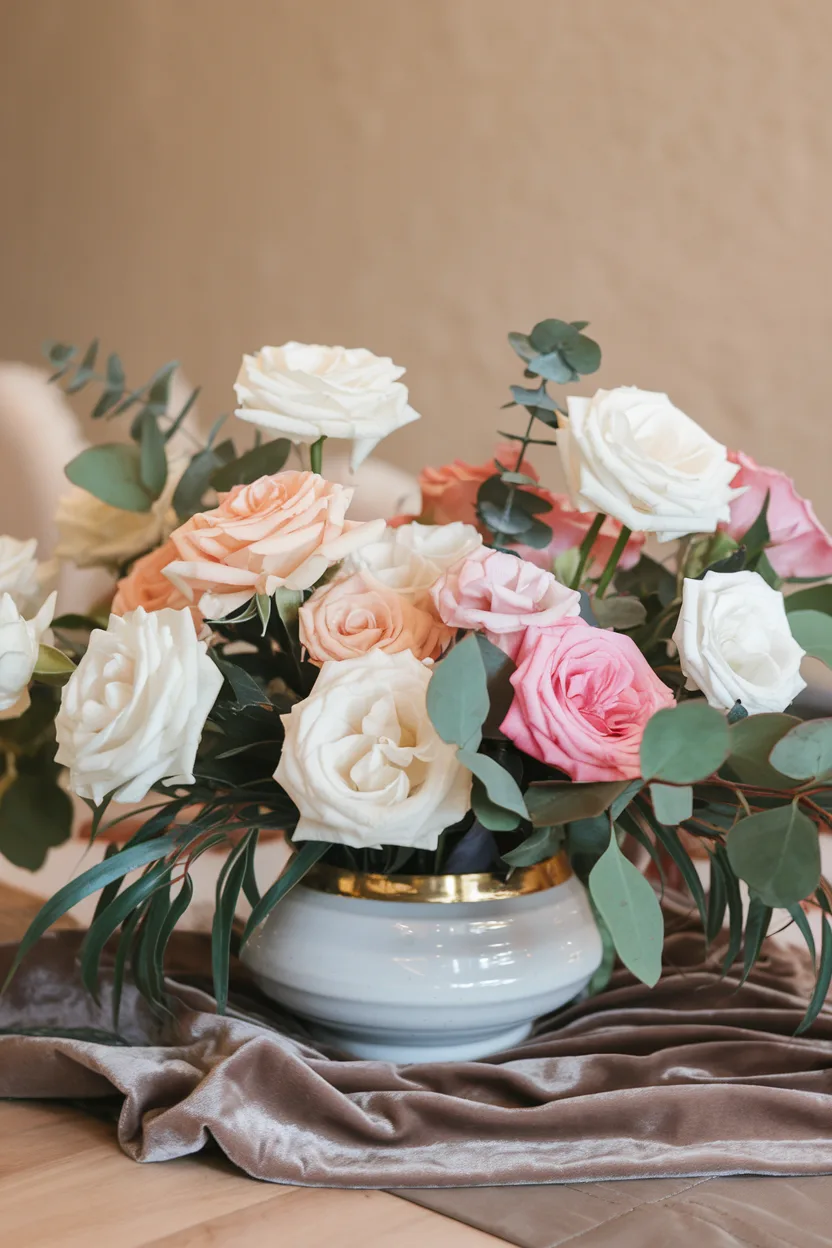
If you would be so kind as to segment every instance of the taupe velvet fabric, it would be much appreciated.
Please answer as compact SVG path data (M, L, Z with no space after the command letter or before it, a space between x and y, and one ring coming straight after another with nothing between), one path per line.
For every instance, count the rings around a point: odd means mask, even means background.
M254 1177L290 1184L404 1189L738 1173L808 1175L832 1172L832 1012L824 1012L809 1037L793 1038L811 981L799 955L773 948L751 982L742 988L701 967L702 937L678 907L669 907L666 975L649 991L619 970L606 991L543 1022L532 1040L484 1062L394 1066L343 1059L310 1043L300 1026L252 996L238 994L232 1016L217 1018L210 996L183 973L172 985L176 1015L167 1027L152 1018L134 993L127 992L123 1030L127 1045L104 1044L93 1030L110 1028L106 991L100 1009L84 994L73 967L78 934L61 933L40 943L0 1005L0 1097L124 1097L117 1129L123 1149L138 1161L160 1161L199 1151L212 1139L231 1160ZM83 1030L84 1039L47 1034ZM0 964L11 961L11 947L1 948Z

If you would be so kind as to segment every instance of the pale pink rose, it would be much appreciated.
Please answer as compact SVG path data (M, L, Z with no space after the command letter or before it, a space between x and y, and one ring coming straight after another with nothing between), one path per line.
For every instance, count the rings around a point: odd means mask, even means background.
M219 507L204 513L197 513L170 536L180 557L166 567L165 573L191 600L198 594L198 606L207 619L224 618L247 603L255 594L271 595L280 587L301 591L312 587L328 568L367 543L378 539L386 526L383 520L361 523L347 521L346 513L354 491L311 472L290 471L262 477L247 486L239 485L220 497Z
M539 475L525 459L518 467L518 448L509 442L497 447L494 458L478 465L471 465L459 459L438 468L425 467L418 478L422 494L422 522L444 524L459 521L469 524L479 524L476 512L477 493L482 483L499 472L495 460L505 469L522 472L537 480Z
M516 694L501 730L523 752L566 773L575 782L593 782L637 778L640 773L639 748L646 723L657 710L675 705L673 694L656 676L632 639L624 634L592 627L581 619L569 619L542 629L528 628L517 658L517 668L511 679Z
M177 558L177 549L169 539L161 546L135 561L128 575L118 581L111 609L112 613L121 616L140 606L149 613L168 608L177 609L190 606L188 599L164 574L164 569ZM197 632L201 631L204 619L196 606L189 607Z
M376 649L391 654L409 650L419 659L437 658L452 639L454 633L432 613L391 589L368 585L360 572L318 588L301 608L299 614L300 639L313 662L320 664L329 660L354 659Z
M523 558L543 568L550 569L557 556L572 548L580 547L595 517L592 512L583 513L575 509L567 495L554 494L543 488L533 491L551 504L551 511L539 514L539 519L552 529L552 540L545 548L539 549L521 545L511 547ZM619 521L607 516L593 545L586 572L599 574L609 558L622 527ZM624 570L633 567L639 560L646 538L646 533L638 532L632 534L625 547L618 566Z
M488 639L514 659L519 649L526 629L531 625L542 627L564 618L578 615L580 610L580 594L557 581L553 575L511 554L481 547L449 569L430 591L440 618L450 627L484 632Z
M775 572L782 577L803 577L822 578L832 575L832 538L819 521L810 502L802 498L795 489L792 479L777 470L760 466L749 456L740 451L729 451L728 459L741 467L732 482L732 487L746 487L745 492L732 502L729 524L722 526L734 540L740 540L751 526L761 510L768 490L770 495L767 519L772 542L765 551Z

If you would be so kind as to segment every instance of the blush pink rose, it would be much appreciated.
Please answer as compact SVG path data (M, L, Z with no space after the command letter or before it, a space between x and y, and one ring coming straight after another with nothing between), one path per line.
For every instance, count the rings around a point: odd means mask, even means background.
M450 568L432 588L431 595L440 618L450 627L481 631L510 657L515 658L528 626L544 627L566 617L577 616L580 610L580 594L558 582L552 574L510 554L481 547Z
M782 577L826 577L832 575L832 538L819 521L810 502L802 498L795 489L792 479L777 470L760 466L749 456L740 451L729 451L729 459L741 467L732 482L732 487L746 487L745 493L732 501L730 521L723 529L736 540L740 540L751 526L761 510L767 491L770 495L767 517L771 540L766 553L776 573Z
M179 557L166 567L165 574L191 600L198 594L198 606L206 618L224 618L248 602L256 594L272 594L281 586L298 591L313 587L327 569L368 542L377 541L386 526L384 520L361 523L348 521L345 516L354 491L311 472L285 471L237 487L221 496L218 508L197 514L170 535Z
M540 514L539 518L552 529L552 540L545 548L539 549L523 546L512 547L523 558L543 568L550 569L556 557L568 550L581 545L595 517L591 512L583 513L573 508L569 496L554 494L542 488L533 491L551 504L551 511ZM587 571L600 573L609 558L622 527L619 521L607 516L593 545ZM646 538L646 533L638 532L632 535L625 547L618 565L625 570L634 566L639 560Z
M497 447L494 458L478 465L471 465L459 459L438 468L425 467L418 478L422 494L422 521L438 524L445 524L457 521L475 525L479 524L476 512L477 493L483 482L497 473L496 461L506 469L523 472L537 481L539 475L525 459L518 468L517 463L518 450L508 442Z
M391 589L368 585L360 572L318 588L299 611L300 640L314 663L357 658L377 649L389 654L410 650L418 660L438 657L453 637L453 632L432 613Z
M569 619L542 629L528 628L518 654L516 670L511 679L516 694L501 730L523 752L566 773L575 782L610 781L635 778L640 774L640 744L646 723L657 710L675 705L673 692L659 680L637 647L628 635L592 627L581 619Z
M113 613L120 616L141 606L148 613L168 608L179 609L189 606L189 600L164 574L164 569L177 558L177 549L169 539L161 546L135 561L128 575L118 581L111 609ZM189 607L198 634L203 626L203 617L196 606Z

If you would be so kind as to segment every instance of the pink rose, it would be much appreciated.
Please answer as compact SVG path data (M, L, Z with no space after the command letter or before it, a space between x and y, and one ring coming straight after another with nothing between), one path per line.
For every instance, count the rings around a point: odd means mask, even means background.
M541 514L539 518L552 529L553 539L545 548L539 549L523 546L512 547L523 558L543 568L550 569L557 556L570 549L581 545L595 517L591 512L583 513L573 508L569 496L551 493L541 488L533 491L550 503L552 510ZM609 558L622 527L619 521L607 516L593 545L587 572L600 573ZM646 538L646 533L638 532L631 536L620 559L619 566L625 570L634 566L639 560Z
M165 575L191 599L198 593L200 610L206 618L223 618L241 607L256 594L273 594L280 586L299 591L313 586L328 568L367 543L378 539L386 526L383 520L364 523L346 521L346 512L354 491L311 472L285 471L236 487L222 496L218 508L197 514L170 535L180 558L166 566Z
M476 510L477 493L483 482L499 471L493 458L481 464L475 466L458 459L439 468L425 467L419 475L419 483L422 494L423 521L436 524L445 524L456 521L478 525ZM496 447L495 458L505 469L522 472L538 480L538 474L526 460L517 466L518 449L509 442Z
M357 658L377 649L389 654L410 650L417 659L437 658L452 639L453 633L429 611L391 589L381 586L368 586L360 572L317 589L299 611L300 638L312 661L318 664L328 661Z
M449 569L430 591L439 616L449 627L483 631L489 639L512 658L516 656L526 629L531 625L541 628L566 617L577 616L580 610L580 595L558 582L552 574L510 554L481 547Z
M736 540L740 540L751 526L761 510L767 491L771 491L767 517L772 542L766 552L774 570L780 577L826 577L832 575L832 538L817 518L810 502L802 498L795 489L792 479L777 470L760 466L749 456L740 451L730 451L729 459L741 467L732 482L732 487L747 487L744 494L732 501L730 520L723 528Z
M561 769L577 783L637 778L640 774L640 744L646 723L657 710L675 705L672 691L659 680L630 636L594 627L579 619L568 619L543 629L529 628L517 656L517 668L511 679L516 694L501 729L521 751L553 767Z
M178 609L189 606L188 598L164 575L164 570L178 555L173 542L169 540L161 546L140 558L133 564L128 575L118 581L111 609L113 614L121 616L139 607L143 607L146 612L153 612L167 608ZM189 607L198 634L202 630L203 618L196 606Z

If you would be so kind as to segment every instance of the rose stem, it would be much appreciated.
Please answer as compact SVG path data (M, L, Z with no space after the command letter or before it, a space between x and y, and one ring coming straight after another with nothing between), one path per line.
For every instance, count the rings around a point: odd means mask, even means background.
M612 579L621 556L631 535L631 531L627 526L623 526L621 531L599 581L596 593L598 599L603 597Z
M571 582L571 588L578 589L582 580L593 547L606 517L605 513L598 513L592 523L583 540L579 549L579 561L574 575Z
M312 472L320 475L322 470L323 445L326 439L326 436L321 436L318 440L311 444L310 449L310 466Z

